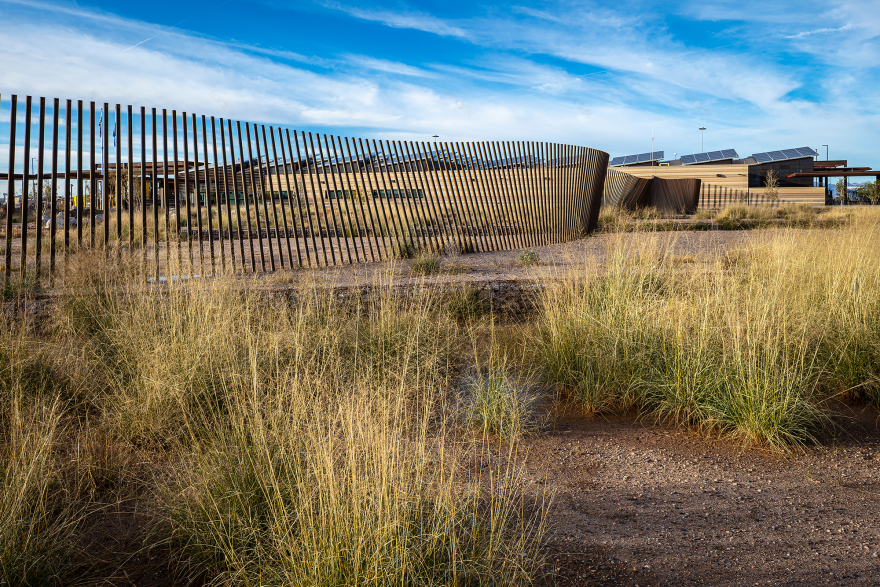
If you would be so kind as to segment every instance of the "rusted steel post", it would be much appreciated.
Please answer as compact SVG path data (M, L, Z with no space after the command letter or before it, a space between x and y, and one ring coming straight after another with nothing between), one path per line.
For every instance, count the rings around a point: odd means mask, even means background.
M10 129L9 152L9 160L7 178L6 225L5 260L5 284L11 284L12 254L12 242L13 222L15 183L15 163L17 115L17 96L13 94L11 97L10 112Z
M254 201L256 210L254 215L257 227L257 231L261 262L261 270L266 273L265 253L263 244L262 229L262 224L260 220L258 194L262 192L262 187L260 187L260 192L257 191L256 180L254 173L254 161L251 144L250 126L247 122L245 126L247 142L249 173L251 187L254 197ZM274 271L274 260L272 260L272 268ZM250 210L249 204L246 210ZM258 159L257 165L261 164ZM270 259L271 257L271 246L270 248ZM268 227L267 229L267 238L268 236Z
M294 171L294 188L297 200L297 208L299 216L299 224L302 231L303 244L306 254L308 265L312 267L311 255L309 251L308 239L311 238L315 261L314 262L315 266L319 266L318 253L308 201L308 192L306 186L304 173L302 167L302 159L300 155L299 144L296 130L293 134L293 139L296 143L297 157L297 166L302 184L303 193L301 195L299 185ZM290 131L285 128L285 134L287 141L288 155L289 153L292 168L294 160ZM303 211L302 202L305 201L305 214L310 233L306 235L305 223L303 223ZM297 242L299 242L299 237L297 233Z

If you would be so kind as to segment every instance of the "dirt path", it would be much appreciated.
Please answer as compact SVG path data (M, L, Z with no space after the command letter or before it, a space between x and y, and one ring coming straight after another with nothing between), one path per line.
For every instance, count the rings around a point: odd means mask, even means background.
M635 423L630 419L567 418L557 421L552 431L527 442L527 470L534 488L545 487L555 494L551 515L550 560L555 577L547 583L553 585L880 585L880 414L874 409L853 406L843 434L831 445L786 455L740 448L735 442L707 439L679 431Z

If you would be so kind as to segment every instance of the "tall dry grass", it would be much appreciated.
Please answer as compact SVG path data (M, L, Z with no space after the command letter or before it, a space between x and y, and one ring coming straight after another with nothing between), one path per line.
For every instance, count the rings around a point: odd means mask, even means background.
M40 340L32 331L5 345L29 368L7 373L11 388L34 388L32 406L45 397L65 424L63 438L56 442L47 428L28 433L33 442L74 445L91 454L79 456L76 487L94 488L127 474L124 455L138 453L149 471L128 479L154 524L143 536L144 547L167 551L180 581L225 585L401 585L522 584L531 582L540 569L545 507L522 493L516 459L494 459L460 432L448 398L458 371L464 331L435 296L406 301L387 295L369 305L342 306L318 290L302 287L295 301L264 298L261 285L230 277L171 284L163 289L147 284L138 260L85 250L66 276L64 297L50 335ZM0 531L5 538L15 526L25 543L49 547L49 554L10 546L21 564L50 568L78 540L82 519L92 511L76 510L76 491L51 510L71 512L42 523L39 507L0 513ZM45 449L31 480L3 482L8 496L14 487L49 487L68 470L61 454ZM75 581L74 566L43 581L10 574L7 585ZM24 453L12 436L3 440L3 454ZM71 351L81 368L71 371L59 351ZM50 375L67 371L69 383L60 386ZM27 354L14 345L47 351Z
M618 236L611 245L605 271L596 267L565 276L564 285L547 291L535 339L547 377L576 398L587 411L638 408L646 417L723 433L755 442L781 447L816 441L830 424L827 400L847 396L880 401L880 251L863 245L880 238L880 223L876 215L861 215L841 230L787 230L770 232L723 256L708 267L681 267L652 237L634 240Z

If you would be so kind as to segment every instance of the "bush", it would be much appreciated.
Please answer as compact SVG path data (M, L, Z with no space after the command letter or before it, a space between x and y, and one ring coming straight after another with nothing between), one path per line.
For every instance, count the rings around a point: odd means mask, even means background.
M539 259L538 255L534 250L529 249L521 252L517 254L517 261L520 265L527 266L531 266L539 264Z
M413 274L420 275L430 275L438 273L440 271L441 261L438 256L422 252L416 256L411 266Z

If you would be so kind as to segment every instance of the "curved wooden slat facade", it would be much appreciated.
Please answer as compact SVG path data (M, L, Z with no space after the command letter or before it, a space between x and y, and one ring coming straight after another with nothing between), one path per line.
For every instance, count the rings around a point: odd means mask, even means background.
M140 247L157 278L171 274L204 275L224 271L251 272L380 261L421 251L436 253L510 250L565 241L581 237L596 227L609 157L605 152L575 145L517 141L444 142L382 141L339 137L166 110L99 107L103 123L99 129L94 102L85 111L76 103L76 125L45 124L45 101L41 100L37 136L68 134L60 148L55 147L50 168L41 160L38 182L64 180L53 198L41 189L23 200L37 209L71 210L22 231L20 204L6 207L6 277L39 268L42 249L27 248L27 241L51 236L50 267L55 267L56 236L64 235L64 258L79 245ZM7 170L7 191L13 195L32 180L19 148L11 148ZM23 124L13 95L9 110L11 118L9 145L15 145L16 130ZM73 118L71 101L64 109L57 100L51 108L54 121ZM24 127L26 134L32 130L31 101L28 97ZM21 251L18 264L10 257L13 249ZM103 140L96 154L96 131ZM75 127L77 142L70 141L71 127ZM112 116L114 145L109 145ZM63 174L57 161L65 161Z

